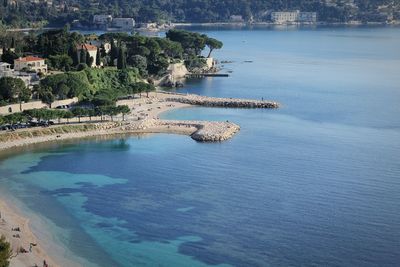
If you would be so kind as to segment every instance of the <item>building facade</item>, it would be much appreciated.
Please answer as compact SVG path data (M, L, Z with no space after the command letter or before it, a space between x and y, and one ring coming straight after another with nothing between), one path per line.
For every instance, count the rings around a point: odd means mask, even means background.
M316 23L317 19L317 13L315 12L308 12L293 11L289 12L272 12L271 15L271 21L277 24L298 23Z
M135 20L132 18L114 18L112 21L112 26L113 28L117 28L122 30L131 31L135 26Z
M8 77L13 76L13 69L11 68L11 64L4 62L0 62L0 78L3 77Z
M11 68L11 64L4 62L0 62L0 78L5 77L19 78L19 79L23 80L23 81L27 87L30 87L39 82L39 78L37 74L35 73L29 73L25 72L17 71Z
M37 57L32 56L28 56L28 57L19 58L15 60L14 61L14 70L16 71L20 71L27 70L34 71L37 73L41 73L46 74L48 70L47 65L46 63L45 65L45 59Z
M94 15L93 19L93 23L99 25L108 25L113 19L114 18L110 15Z
M94 67L96 66L97 48L96 46L89 44L82 44L77 46L77 51L80 52L81 50L85 50L93 60L92 65L91 63L90 67Z

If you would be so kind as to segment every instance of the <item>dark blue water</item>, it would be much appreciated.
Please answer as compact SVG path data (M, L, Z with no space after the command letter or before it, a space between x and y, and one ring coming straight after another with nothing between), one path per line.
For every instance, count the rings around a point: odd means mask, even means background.
M209 265L256 266L397 266L400 261L400 115L400 28L320 28L316 29L259 30L208 30L207 33L224 41L224 48L215 54L218 59L235 61L224 65L224 71L232 71L230 78L214 78L192 81L182 91L214 96L273 99L282 103L282 108L277 110L260 110L189 108L164 114L165 118L227 120L240 124L241 132L228 142L212 144L197 143L185 136L169 135L155 135L107 140L80 141L76 144L62 144L27 152L4 160L0 165L1 185L25 203L27 207L55 224L55 234L63 236L62 240L72 253L87 260L85 265L104 266L205 266Z

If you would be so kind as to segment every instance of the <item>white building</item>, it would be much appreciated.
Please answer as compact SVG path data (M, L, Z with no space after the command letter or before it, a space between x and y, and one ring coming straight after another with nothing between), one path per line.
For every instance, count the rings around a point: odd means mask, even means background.
M13 76L13 69L11 69L11 64L4 62L0 62L0 77L6 77Z
M244 22L244 20L242 16L240 15L231 15L230 17L230 21L233 22Z
M91 39L90 44L95 46L101 50L101 46L102 48L103 46L105 54L106 53L109 53L111 50L111 43L105 41L97 40L92 40Z
M104 25L110 24L113 19L114 18L110 15L94 15L93 19L93 23L95 24Z
M134 30L133 29L135 26L135 20L132 18L114 18L112 21L112 27L128 31Z
M93 58L93 61L90 67L94 67L96 66L97 48L96 46L89 44L82 44L77 46L77 51L80 52L81 50L85 50L88 54L89 52L89 56Z
M0 78L5 77L19 78L20 79L24 81L25 85L29 87L38 82L40 80L39 79L36 73L27 73L16 71L15 70L11 68L11 64L4 62L0 62Z
M294 11L290 12L272 12L271 15L271 19L274 23L278 24L295 23L316 23L317 19L317 15L316 12L307 12Z
M37 57L31 56L26 56L28 57L21 58L21 57L15 60L14 61L14 69L15 71L28 70L34 71L37 73L47 73L47 64L45 64L45 59Z

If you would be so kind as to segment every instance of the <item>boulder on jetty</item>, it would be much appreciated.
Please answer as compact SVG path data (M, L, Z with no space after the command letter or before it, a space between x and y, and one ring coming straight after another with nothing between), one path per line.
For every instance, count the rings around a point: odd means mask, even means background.
M209 142L224 141L230 139L236 133L240 130L240 128L237 124L226 122L208 122L208 123L201 125L197 131L191 135L192 139L202 142Z

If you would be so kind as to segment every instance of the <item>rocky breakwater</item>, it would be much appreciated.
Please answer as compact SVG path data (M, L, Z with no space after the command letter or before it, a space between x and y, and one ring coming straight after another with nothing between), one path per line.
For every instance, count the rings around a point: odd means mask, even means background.
M239 131L240 127L236 124L229 122L220 122L198 121L185 121L165 120L161 120L156 123L160 126L166 126L172 128L181 128L179 127L195 128L196 130L190 135L192 139L202 142L211 142L224 141L229 139L233 137L233 135Z
M171 95L167 97L166 96L165 100L171 102L178 102L186 104L202 106L215 107L240 108L279 108L280 104L278 102L263 100L240 99L230 98L218 98L210 97L195 95Z

